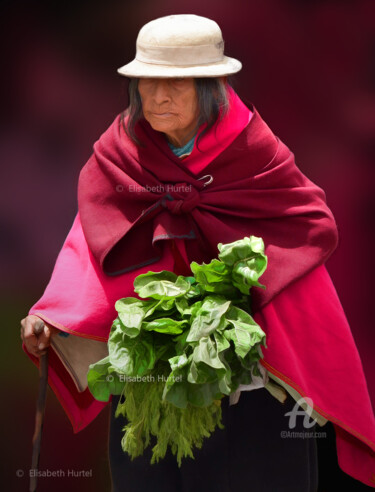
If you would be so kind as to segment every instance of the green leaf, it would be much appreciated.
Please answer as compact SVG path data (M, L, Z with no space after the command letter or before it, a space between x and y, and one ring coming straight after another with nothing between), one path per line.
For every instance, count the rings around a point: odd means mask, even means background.
M265 286L259 283L258 279L265 272L267 265L267 258L264 252L264 244L262 239L254 236L250 236L234 242L223 245L221 243L217 246L220 252L218 256L231 271L232 281L233 285L244 294L249 295L250 287L255 286L265 288Z
M196 278L193 276L185 276L184 279L192 285L196 283Z
M219 387L219 383L217 380L211 383L197 384L190 384L187 380L187 371L188 363L184 367L178 368L172 372L174 379L170 378L164 387L163 396L163 400L173 404L175 406L182 409L186 409L189 404L199 407L205 407L212 404L213 400L222 398L222 394Z
M175 306L178 311L182 317L185 317L190 318L191 312L191 308L186 298L184 297L180 297L175 300Z
M203 337L199 339L199 344L194 349L193 356L193 360L196 364L203 363L215 369L225 369L224 365L219 358L215 343L211 339L210 337Z
M96 400L105 402L109 400L111 394L119 395L122 392L125 382L120 381L119 376L114 372L109 360L109 356L93 364L89 365L89 370L87 374L88 388Z
M172 339L175 343L174 349L176 354L181 356L183 352L184 353L186 349L189 345L186 340L188 335L189 335L189 330L185 330L181 335L178 335Z
M155 331L160 333L171 334L179 334L183 332L184 327L188 322L184 320L180 321L168 318L159 318L149 322L144 322L142 325L142 329L149 331Z
M198 283L205 291L223 295L230 297L236 296L237 292L233 285L231 275L231 270L221 261L214 259L208 264L199 264L195 262L191 262L191 268L196 278Z
M244 311L232 305L225 316L226 320L234 327L231 329L225 329L224 336L228 339L233 340L236 354L241 358L245 357L253 346L262 342L265 338L265 334L263 331L250 315Z
M163 312L163 315L165 315L165 312L172 311L174 310L175 304L176 299L172 298L173 299L165 299L163 298L158 301L155 307L155 311L162 312Z
M241 364L243 368L248 369L254 370L254 367L255 369L260 358L264 357L263 356L261 349L259 345L256 346L252 347L250 350L243 359L240 359ZM255 371L256 373L256 368Z
M132 297L123 298L118 300L115 304L115 308L118 313L131 313L133 308L137 307L141 308L144 312L145 316L149 316L159 304L157 300L144 300Z
M179 408L186 408L188 401L188 390L186 382L187 380L187 370L193 356L187 357L183 355L181 357L177 356L170 359L169 360L172 370L165 385L162 398Z
M150 271L146 273L137 276L134 281L134 287L137 288L144 286L151 282L158 281L166 281L175 282L177 279L177 275L174 273L169 271L163 270L164 271L156 272Z
M267 258L263 255L258 255L258 256L236 263L232 270L233 283L241 292L248 295L249 293L249 289L253 286L264 288L266 287L258 282L259 277L263 274L266 269L267 265Z
M186 382L176 382L171 385L166 384L163 391L162 399L171 403L175 406L179 408L186 409L188 402L188 390Z
M135 278L134 283L134 289L140 297L145 298L161 299L178 297L184 295L189 291L191 284L182 276L177 277L173 272L163 271L158 273L150 272L142 274Z
M257 254L264 254L264 244L262 239L254 236L244 237L243 239L235 241L231 243L224 244L220 243L218 245L219 253L218 258L222 261L228 266L233 266L237 262L248 258Z
M217 350L218 353L222 352L226 350L230 347L230 343L225 337L222 332L217 330L217 331L214 332L214 338L216 342Z
M198 315L198 314L202 307L203 301L199 300L200 301L197 301L193 304L190 307L191 320Z
M118 300L115 304L115 307L118 312L118 320L120 321L122 329L129 337L135 337L139 335L142 323L145 318L151 316L160 303L156 300L146 300L148 301L130 297Z
M229 370L228 376L230 382L230 368L225 365L220 358L217 351L215 342L209 337L200 338L199 344L194 348L192 360L188 370L187 379L189 383L198 384L205 384L217 382L220 385L221 380L226 377L227 370Z
M215 381L211 383L199 384L187 384L187 399L189 403L198 407L206 407L212 404L213 401L221 399L223 395L220 389L218 381Z
M187 354L182 354L173 357L169 359L169 361L172 371L174 371L181 368L186 366L189 362L189 360L186 355Z
M156 361L156 356L154 347L152 334L146 332L136 338L132 338L127 335L120 329L111 330L108 342L109 356L109 360L112 366L119 372L129 376L142 375L153 368Z
M200 338L208 336L208 335L221 327L225 324L225 320L223 316L228 309L231 303L223 297L217 296L207 296L192 317L190 332L187 338L187 342L198 341Z
M173 338L168 335L162 334L153 331L153 339L155 355L156 360L160 360L167 361L176 354L175 345L174 336Z
M189 299L200 298L204 294L204 290L200 284L193 284L185 295L186 298Z

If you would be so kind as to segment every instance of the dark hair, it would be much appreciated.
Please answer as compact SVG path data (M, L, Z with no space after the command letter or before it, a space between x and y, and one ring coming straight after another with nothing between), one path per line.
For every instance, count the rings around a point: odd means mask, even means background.
M229 104L226 87L229 83L220 78L194 78L198 99L199 115L197 127L207 122L207 125L203 132L198 136L197 145L202 137L215 123L220 114L220 120L226 115L229 109ZM129 106L121 115L121 123L124 130L130 139L138 145L142 145L136 135L135 130L136 124L143 118L142 103L138 89L138 78L130 78L128 91L129 95ZM124 121L126 115L130 115L126 126Z

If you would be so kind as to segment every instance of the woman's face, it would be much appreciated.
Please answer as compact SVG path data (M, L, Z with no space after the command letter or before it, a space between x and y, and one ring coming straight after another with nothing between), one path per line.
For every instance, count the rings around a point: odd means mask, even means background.
M141 78L138 84L138 88L142 103L143 114L146 119L154 130L165 133L169 141L176 146L181 147L191 139L196 131L198 116L198 102L194 79L192 78L167 78L163 79L153 78Z

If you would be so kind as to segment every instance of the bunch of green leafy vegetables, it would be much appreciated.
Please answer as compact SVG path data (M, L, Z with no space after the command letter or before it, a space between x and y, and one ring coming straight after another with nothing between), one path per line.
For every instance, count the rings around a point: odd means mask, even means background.
M265 346L265 334L251 316L250 289L254 286L265 288L257 281L265 271L267 264L262 238L251 236L231 243L218 245L218 259L214 259L208 264L191 263L192 276L186 277L167 271L144 273L135 278L134 289L140 298L130 297L118 300L115 305L118 315L112 326L108 342L109 356L90 366L87 378L90 391L97 400L108 401L111 394L121 396L115 415L127 417L121 448L133 458L139 456L154 438L152 463L164 457L169 445L180 466L182 457L193 457L192 448L201 448L204 437L209 437L216 427L223 428L221 421L221 399L235 391L242 384L251 384L252 375L260 375L257 365L262 356L261 345Z

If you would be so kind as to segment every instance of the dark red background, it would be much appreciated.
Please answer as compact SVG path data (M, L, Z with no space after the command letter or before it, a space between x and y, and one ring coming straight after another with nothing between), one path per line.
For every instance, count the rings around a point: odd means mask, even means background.
M38 376L37 371L22 352L19 336L19 321L42 293L48 281L56 258L77 210L76 188L79 171L90 155L93 143L127 104L127 81L116 73L116 69L134 57L136 36L140 27L151 19L173 13L193 13L213 18L221 26L226 44L226 53L242 60L244 68L234 80L234 88L244 100L252 101L271 128L294 152L299 166L306 175L324 189L338 224L341 242L327 265L345 310L361 356L373 401L375 397L375 372L371 370L374 339L374 308L372 278L374 259L374 235L372 224L374 214L375 110L375 2L371 0L251 0L107 1L45 2L3 1L0 22L1 50L1 76L0 151L2 192L0 196L1 260L1 307L3 326L1 383L3 395L2 407L5 438L3 442L4 490L27 490ZM42 470L92 470L92 478L39 479L40 491L110 491L107 451L108 412L104 411L92 425L74 436L70 424L53 393L49 390L40 464ZM320 492L341 490L345 485L351 490L367 489L339 472L335 459L332 430L328 427L330 437L319 442L321 467ZM355 388L348 388L348 398L355 398ZM26 476L17 479L16 470L23 470Z

